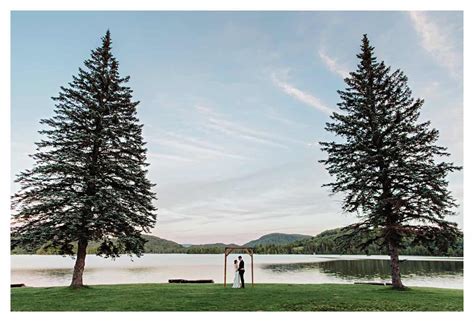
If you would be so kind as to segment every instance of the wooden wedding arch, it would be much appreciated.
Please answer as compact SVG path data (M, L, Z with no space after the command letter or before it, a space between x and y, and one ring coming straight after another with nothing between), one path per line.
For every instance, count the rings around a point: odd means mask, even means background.
M224 287L226 287L226 282L227 262L227 258L229 254L230 254L235 250L243 250L250 256L251 260L251 274L252 288L254 285L254 268L253 261L254 249L251 247L242 247L237 246L233 247L225 247L224 254Z

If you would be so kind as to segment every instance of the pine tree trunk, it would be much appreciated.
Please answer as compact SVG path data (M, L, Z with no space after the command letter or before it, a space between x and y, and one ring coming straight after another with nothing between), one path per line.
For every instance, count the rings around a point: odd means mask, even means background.
M87 244L88 244L86 240L80 240L78 243L78 247L76 260L73 273L72 281L70 287L77 288L79 288L83 286L83 273L85 265L86 254Z
M392 285L393 288L400 289L404 288L404 285L402 284L400 271L399 260L399 252L398 248L393 241L389 241L389 247L390 263L391 267Z

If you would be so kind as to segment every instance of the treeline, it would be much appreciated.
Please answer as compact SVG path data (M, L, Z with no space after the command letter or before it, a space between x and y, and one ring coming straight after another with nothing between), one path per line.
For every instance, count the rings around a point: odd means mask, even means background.
M186 248L183 246L175 242L150 235L141 235L146 241L144 248L144 253L185 253ZM11 252L11 254L27 254L48 255L52 255L59 254L59 250L52 247L47 247L46 245L36 249L26 249L18 247L14 248ZM87 254L95 254L100 244L97 242L89 242L87 249ZM77 250L77 243L72 243L74 252L78 251Z
M354 243L349 246L343 246L337 239L342 235L342 231L339 227L338 229L328 230L321 233L314 237L296 241L285 245L266 244L254 246L254 251L258 254L349 254L385 255L388 253L375 243L370 244L365 252L356 248ZM222 243L203 245L194 245L185 247L175 242L149 235L142 235L147 241L145 245L145 253L149 253L160 254L164 253L197 254L222 254L227 245ZM440 249L435 243L414 244L413 240L407 239L403 240L403 248L400 255L437 256L444 256L463 257L463 235L457 241L444 249ZM58 251L52 248L40 247L42 248L31 250L27 250L19 248L12 250L11 254L58 254ZM90 243L87 250L88 254L95 254L99 244L97 243Z
M361 255L386 255L387 251L375 243L369 244L366 250L361 250L356 247L356 243L349 245L344 245L338 238L342 236L342 231L341 228L330 230L325 231L314 237L286 245L260 245L255 248L255 253L266 254L332 254ZM404 255L431 256L442 256L463 257L463 236L460 236L456 241L444 249L440 249L435 242L420 244L414 244L414 240L406 238L402 240L402 248L399 254Z
M187 247L184 246L175 242L150 235L141 235L146 241L144 248L144 253L157 254L171 254L175 253L188 254L218 254L223 253L224 249L227 245L218 243L219 244L199 245L194 245ZM59 250L55 248L44 246L34 249L27 249L19 247L14 248L11 252L12 255L32 254L41 255L55 255L59 254ZM98 248L100 244L97 242L89 242L87 249L87 254L96 254ZM77 243L72 243L74 252L77 252Z

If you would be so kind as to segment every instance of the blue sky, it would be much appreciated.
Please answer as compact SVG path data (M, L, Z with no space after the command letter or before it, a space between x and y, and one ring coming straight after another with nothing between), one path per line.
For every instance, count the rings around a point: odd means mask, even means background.
M379 59L405 72L415 96L426 98L421 120L429 119L440 132L439 143L448 147L453 162L463 165L463 18L461 12L327 12L13 12L11 30L12 90L11 94L12 190L18 189L13 182L15 174L33 164L27 154L34 151L34 142L39 140L40 119L52 116L53 103L50 97L57 95L60 86L67 84L107 30L111 30L114 54L119 60L122 75L130 75L135 99L140 100L139 118L145 124L144 135L148 144L151 180L157 184L158 226L152 231L155 235L184 243L199 243L220 241L241 243L271 232L301 233L314 235L326 229L338 227L354 222L355 217L340 212L340 196L331 196L321 185L331 180L317 160L324 158L316 142L333 138L323 129L338 101L336 90L344 87L343 76L355 68L362 34L367 33ZM459 215L451 219L462 225L462 191L463 177L462 172L449 176L451 189L460 204Z

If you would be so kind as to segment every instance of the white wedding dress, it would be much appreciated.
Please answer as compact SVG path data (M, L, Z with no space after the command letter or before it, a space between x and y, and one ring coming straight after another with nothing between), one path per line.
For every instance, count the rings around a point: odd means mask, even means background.
M241 287L240 282L240 278L238 268L238 264L234 264L235 272L234 280L232 288L239 288Z

